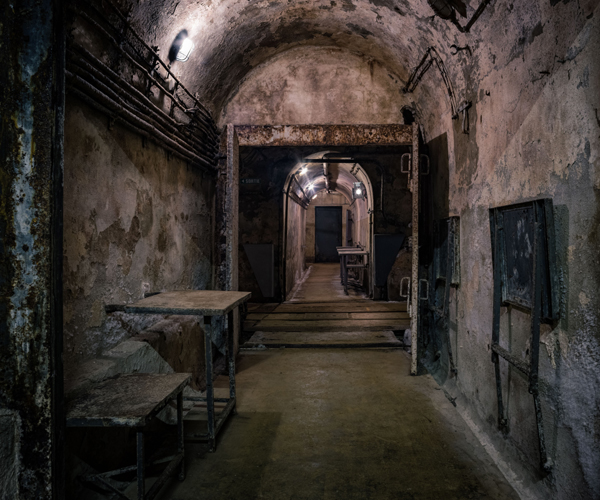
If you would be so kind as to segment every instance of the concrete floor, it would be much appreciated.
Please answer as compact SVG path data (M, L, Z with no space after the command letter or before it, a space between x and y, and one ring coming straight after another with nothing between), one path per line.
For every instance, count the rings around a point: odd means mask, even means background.
M172 481L160 497L175 500L210 499L330 500L401 499L413 500L488 499L501 500L518 498L454 408L430 376L410 377L410 356L401 349L352 348L273 349L258 351L242 351L238 361L238 415L231 417L221 433L215 453L207 453L205 445L187 444L187 479L182 483ZM296 291L295 299L281 306L293 314L315 306L383 307L383 303L368 302L359 291L344 296L339 280L339 266L317 263ZM203 430L205 413L202 409L195 409L186 419L186 433ZM227 379L219 376L217 396L227 397ZM354 338L346 333L343 337L348 341Z
M238 363L238 415L232 416L220 436L216 453L206 453L202 445L187 445L187 479L182 483L173 480L161 494L161 498L175 500L210 499L432 499L514 499L518 498L436 383L429 376L413 377L409 375L409 357L404 351L375 349L277 349L265 351L243 352ZM220 376L218 382L225 390L227 381Z

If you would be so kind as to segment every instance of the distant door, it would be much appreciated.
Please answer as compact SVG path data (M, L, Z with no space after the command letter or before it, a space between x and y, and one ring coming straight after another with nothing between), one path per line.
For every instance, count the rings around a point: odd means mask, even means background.
M315 207L315 262L339 262L339 259L336 247L342 246L342 207Z

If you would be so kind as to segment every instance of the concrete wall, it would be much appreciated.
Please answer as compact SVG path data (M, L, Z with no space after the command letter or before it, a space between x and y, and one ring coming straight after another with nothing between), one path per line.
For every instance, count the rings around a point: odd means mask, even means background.
M221 112L219 123L254 124L287 124L402 123L401 107L411 102L412 96L404 96L398 93L398 79L377 62L338 48L306 47L287 51L252 70L239 85Z
M97 355L154 322L158 318L133 315L126 317L119 313L106 315L103 305L111 303L127 303L142 298L144 292L181 289L203 289L212 287L213 217L213 181L181 161L167 157L163 150L150 143L145 145L140 137L117 125L109 131L107 118L74 99L68 99L65 126L64 272L64 360L70 372L83 360Z
M532 2L522 6L507 19L499 17L495 26L486 27L482 37L496 41L488 53L477 54L479 66L486 70L468 80L464 95L473 97L469 135L461 133L460 123L441 120L425 124L430 138L448 134L450 166L450 213L461 216L461 285L452 298L451 337L459 374L444 384L451 395L458 396L458 409L474 423L526 498L600 498L600 370L599 295L600 151L598 110L600 106L600 32L598 3ZM542 327L540 358L541 395L548 452L554 463L553 473L543 478L540 474L533 401L522 374L501 362L510 431L505 437L496 429L497 411L493 365L490 360L493 282L488 208L549 196L554 201L559 264L561 320ZM528 359L529 315L514 308L502 308L501 344L523 359Z
M315 262L315 207L320 206L342 206L342 245L345 245L346 237L346 213L349 202L344 196L338 193L333 193L329 194L325 191L320 191L316 194L316 198L312 199L308 208L306 215L306 241L305 256L307 264Z

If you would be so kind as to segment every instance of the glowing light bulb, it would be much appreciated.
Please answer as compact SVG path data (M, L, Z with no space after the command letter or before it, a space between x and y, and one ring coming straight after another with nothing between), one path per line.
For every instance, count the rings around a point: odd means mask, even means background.
M306 174L307 170L308 170L307 167L303 167L300 172L301 176L302 175Z
M176 59L179 61L184 62L188 60L191 52L194 48L194 44L190 38L185 38L181 44L179 51L177 54Z
M357 189L356 190L356 194L360 196L362 194L362 190L359 188Z

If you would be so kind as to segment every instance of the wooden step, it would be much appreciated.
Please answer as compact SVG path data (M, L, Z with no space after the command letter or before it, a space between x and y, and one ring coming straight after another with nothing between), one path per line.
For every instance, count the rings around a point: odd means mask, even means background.
M316 320L340 320L349 319L372 320L402 320L410 318L407 312L395 312L383 311L381 312L316 312L272 313L268 314L262 313L252 313L248 314L246 319L250 321L275 320L295 321Z
M244 325L244 329L251 332L256 331L266 331L270 332L277 331L327 332L334 331L369 331L392 330L403 330L409 327L411 321L407 318L403 319L376 320L372 319L366 320L310 320L296 321L276 320L266 319L258 322L246 321Z
M406 303L402 302L377 302L368 300L366 301L351 301L324 303L300 303L296 304L284 303L280 305L271 312L276 314L283 313L324 313L328 312L332 313L345 312L349 313L370 312L406 312Z

